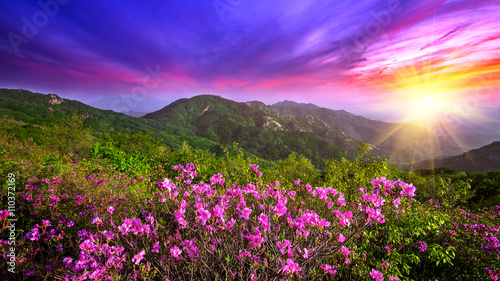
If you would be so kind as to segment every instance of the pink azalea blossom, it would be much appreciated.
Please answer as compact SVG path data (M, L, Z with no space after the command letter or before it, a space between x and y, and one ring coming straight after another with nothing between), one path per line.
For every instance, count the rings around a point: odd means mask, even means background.
M45 227L51 226L51 224L49 220L43 220L42 223L42 228Z
M287 263L282 265L283 269L283 271L287 273L292 274L296 272L300 272L302 269L303 268L299 267L299 264L294 262L292 259L288 258L287 261Z
M222 208L218 205L216 205L213 209L213 217L215 218L219 218L223 219L224 215L224 209Z
M95 216L91 222L93 224L98 224L98 225L102 223L101 219L100 218L96 216L96 218Z
M207 220L211 217L211 213L209 211L202 208L201 207L198 211L199 215L199 219L201 219L202 223L202 225L205 225Z
M234 226L235 222L236 222L234 218L231 218L226 224L226 229L231 232L231 228Z
M403 196L407 196L414 197L415 195L415 193L414 193L416 189L412 184L401 183L404 184L402 188L404 189L401 191L401 195Z
M259 165L254 165L250 164L250 165L252 172L257 173L258 173L258 171Z
M320 265L320 268L324 270L327 274L328 273L332 275L336 274L337 270L337 266L333 266L326 264L324 265Z
M248 208L244 208L242 211L242 212L240 216L241 217L247 219L245 220L249 220L249 215L251 214L252 210Z
M394 200L393 203L396 208L400 207L398 206L401 205L401 200L402 199L398 198Z
M258 218L259 221L261 222L263 230L266 231L270 230L270 225L268 220L268 216L262 213L261 213Z
M383 274L380 272L374 269L372 269L370 273L370 277L376 280L377 281L383 281L384 279Z
M154 244L152 249L151 252L154 252L159 253L160 248L158 240L157 242L156 240L155 244Z
M132 260L135 264L137 264L144 258L145 252L143 249L142 251L135 255Z
M183 251L176 246L175 246L171 248L170 247L170 252L171 256L177 259L180 255L182 252Z
M282 215L286 214L287 210L287 209L284 203L283 202L279 202L275 208L275 211L278 216L282 216Z
M339 243L343 243L345 240L345 238L343 234L340 234L337 236L337 240Z

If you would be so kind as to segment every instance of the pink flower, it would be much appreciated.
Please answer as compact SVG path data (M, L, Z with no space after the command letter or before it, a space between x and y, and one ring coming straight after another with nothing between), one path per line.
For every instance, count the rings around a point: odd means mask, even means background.
M226 224L226 229L230 232L231 232L231 228L234 226L235 222L236 222L234 218L231 218Z
M171 256L177 259L182 252L183 251L176 246L175 246L171 248L170 251Z
M331 266L327 264L323 265L320 265L320 268L324 270L325 272L334 275L332 274L336 274L337 270L337 266Z
M223 177L223 175L219 173L215 175L209 180L211 181L211 185L219 184L222 185L226 182L225 181L222 177Z
M343 243L345 240L345 236L344 238L343 234L339 234L337 237L337 240L339 243Z
M351 221L353 215L351 211L347 211L344 213L338 210L335 210L331 212L334 214L340 219L339 224L340 226L345 227L350 225Z
M309 258L308 249L306 248L304 248L304 253L303 257L306 259Z
M66 267L71 267L71 265L73 261L73 259L69 257L67 257L63 259L63 266Z
M377 281L383 281L384 279L383 274L380 272L374 269L372 269L370 273L370 277L376 280Z
M93 251L95 246L96 246L93 242L87 239L79 245L79 248L83 251L89 251L87 252Z
M427 249L427 244L425 242L419 241L418 242L419 246L418 250L420 251L418 252L425 252Z
M4 220L8 218L9 214L8 210L0 210L0 220Z
M43 220L42 224L42 228L45 227L51 226L51 224L49 220Z
M261 222L263 230L265 231L270 229L270 225L268 221L268 216L262 213L261 213L258 218L259 221Z
M243 201L243 197L241 197L241 201L236 205L239 209L242 209L246 207L246 203L244 199Z
M389 281L399 281L401 280L397 277L390 276L389 279Z
M275 211L278 216L282 216L282 215L286 214L287 210L287 209L284 203L283 202L279 202L275 208Z
M159 253L160 248L159 243L157 240L153 246L153 249L150 251L153 252Z
M223 219L224 215L224 209L222 208L218 205L216 205L213 209L213 217L215 218L219 218Z
M241 259L246 257L250 257L251 255L251 253L245 250L240 249L239 252L238 259Z
M283 243L282 243L279 241L277 241L277 245L280 250L282 254L285 254L287 248L290 249L291 245L290 241L285 239Z
M298 272L302 270L301 267L299 267L298 263L295 263L292 259L288 258L287 261L287 263L282 265L283 267L284 272L292 274L296 272Z
M33 241L37 241L40 237L39 231L36 227L31 230L31 231L26 234L27 237L30 237L30 240Z
M258 227L255 227L254 230L256 234L254 235L242 235L243 238L249 239L249 246L252 250L253 249L257 250L257 248L261 248L261 244L265 241L264 240L261 235L261 233Z
M111 214L113 214L113 213L115 209L113 206L111 206L108 208L108 212Z
M211 213L209 211L202 208L201 208L198 210L200 217L198 218L202 220L202 225L205 225L207 220L211 217Z
M385 222L384 218L386 217L382 214L381 213L381 209L375 209L367 206L365 212L368 217L367 220L368 223L371 219L378 221L379 223L383 223Z
M130 218L125 218L122 225L118 227L118 229L121 233L123 235L127 235L128 231L129 233L132 227L132 220L128 219Z
M132 261L136 264L137 264L144 258L145 252L143 249L142 251L138 253L138 254L133 257Z
M242 214L239 216L245 218L247 220L249 220L249 216L252 211L252 210L248 208L244 208L242 211Z
M332 224L328 221L325 220L327 219L323 219L319 221L317 225L320 227L328 227Z
M398 206L401 205L401 201L400 198L398 198L394 200L393 203L396 208L400 207Z
M403 184L403 190L401 191L401 195L403 196L407 196L414 197L415 195L416 188L412 184L400 183Z
M98 224L98 225L102 223L101 219L100 218L96 216L91 222L91 224Z
M185 209L182 208L178 211L174 212L174 215L178 222L181 226L181 227L185 227L188 224L186 220L185 222L184 216L185 212Z
M258 171L259 165L254 165L250 164L250 165L252 172L257 173L258 173Z

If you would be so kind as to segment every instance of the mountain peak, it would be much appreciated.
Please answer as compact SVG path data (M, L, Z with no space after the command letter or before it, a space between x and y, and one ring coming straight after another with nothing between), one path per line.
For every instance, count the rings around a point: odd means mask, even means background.
M321 107L311 103L298 103L294 101L285 100L276 103L272 105L278 107L299 107L307 109L320 109Z

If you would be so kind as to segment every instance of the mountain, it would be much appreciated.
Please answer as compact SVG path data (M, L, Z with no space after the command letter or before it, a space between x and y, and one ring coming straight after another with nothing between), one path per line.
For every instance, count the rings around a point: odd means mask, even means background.
M476 115L472 118L468 119L461 117L455 118L441 123L441 125L434 129L435 133L442 135L446 135L447 134L454 138L465 147L469 150L481 147L496 141L500 141L500 108L492 108L482 107L476 109Z
M493 171L500 170L500 141L497 141L480 148L471 150L460 155L437 160L433 161L429 160L417 163L412 168L412 170L444 167L455 170L467 172L474 172L483 173L489 171Z
M129 111L124 111L120 113L123 113L130 116L135 117L141 117L147 114L149 112L145 112Z
M410 163L423 160L440 158L459 154L463 152L464 148L454 142L448 137L437 136L423 127L410 124L398 123L388 123L369 119L361 116L355 115L343 110L334 110L318 107L313 107L309 104L304 104L292 102L281 102L270 106L273 111L291 115L297 118L303 118L309 115L337 128L346 134L358 140L363 140L374 145L384 151L384 154L388 156L390 163L401 168L409 168Z
M364 140L370 145L372 155L388 158L390 164L405 169L410 169L413 163L430 159L444 159L450 156L460 154L467 150L442 136L438 136L419 126L408 124L387 123L373 120L344 111L327 109L311 104L301 104L290 101L284 101L274 105L266 105L259 101L237 102L211 95L202 95L187 99L179 99L160 109L138 118L108 110L101 110L76 101L61 98L54 94L45 95L23 90L0 89L0 115L35 126L39 124L50 124L61 122L69 114L76 114L82 117L86 126L92 129L95 133L148 131L168 145L177 148L185 141L195 149L206 149L218 153L222 152L221 146L231 146L236 141L245 152L267 160L283 159L294 152L306 156L317 166L321 167L327 159L336 158L354 159L359 141Z
M320 109L321 107L311 103L298 103L293 101L285 100L283 101L278 102L274 104L273 105L273 106L282 107L300 107L302 108L315 110L316 109Z
M181 99L174 102L160 110L147 114L143 118L153 120L172 126L176 126L186 134L191 134L211 140L226 145L230 145L234 142L238 142L243 149L262 158L275 160L284 158L293 152L300 153L308 158L317 165L321 165L325 159L334 158L338 159L342 157L353 159L356 152L358 141L334 127L310 115L298 118L288 114L284 114L273 110L261 102L255 101L241 103L211 95L202 95L187 99ZM381 154L381 151L374 147L374 154Z
M20 127L9 126L14 134L32 137L37 141L33 132L44 126L50 126L65 121L68 116L74 114L81 116L86 127L91 129L96 136L104 133L148 131L171 147L179 147L185 140L192 148L207 150L218 153L222 152L221 145L232 146L234 142L238 142L241 149L262 159L271 160L283 159L294 152L304 155L312 161L316 166L321 167L327 159L334 158L338 159L343 158L354 159L358 142L338 130L311 116L303 119L298 119L288 115L270 112L265 104L258 102L239 103L214 96L201 96L178 100L158 111L147 114L144 118L137 118L109 110L101 110L76 101L62 98L54 94L45 95L24 90L8 89L0 89L0 116L4 116L4 121L19 125Z
M99 109L108 110L112 110L116 112L124 113L131 116L138 117L144 116L145 114L161 109L164 105L168 103L167 101L162 99L151 97L146 98L142 97L138 97L130 96L122 95L124 96L112 97L104 97L88 104L91 106Z
M85 126L92 129L95 134L110 133L117 132L128 133L140 131L145 132L151 132L153 136L163 139L164 143L172 147L178 147L182 145L183 141L187 141L191 146L195 148L215 150L220 148L220 144L211 141L205 138L201 138L194 135L184 135L178 131L176 126L170 126L146 119L133 117L122 113L118 113L111 110L101 110L82 103L77 101L62 98L54 94L42 94L20 89L0 89L0 117L5 116L10 119L20 121L24 128L32 130L40 125L46 125L51 126L59 122L63 122L68 115L75 114L81 116Z

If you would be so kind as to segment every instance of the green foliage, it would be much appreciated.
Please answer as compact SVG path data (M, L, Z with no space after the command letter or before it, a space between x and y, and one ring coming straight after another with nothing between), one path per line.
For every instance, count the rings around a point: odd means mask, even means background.
M471 188L469 179L451 178L445 175L430 175L426 177L421 177L414 173L409 173L408 180L414 183L414 185L419 186L417 193L417 198L422 201L427 201L431 199L435 200L441 205L445 207L450 207L460 205L465 205L471 197Z
M354 195L357 194L359 188L366 188L372 179L381 177L385 177L389 175L389 172L386 160L378 161L370 156L370 149L368 145L362 142L361 142L358 148L358 156L354 161L350 161L344 158L340 160L332 159L326 161L325 168L322 173L322 184L326 186L330 186L337 189L345 194L347 200L351 200Z
M278 179L285 182L291 179L299 179L303 182L312 183L316 182L320 174L319 170L313 165L309 159L302 155L297 155L296 153L292 153L285 159L276 161L276 169L279 173Z
M470 198L467 198L467 202L466 206L470 208L491 207L497 205L500 200L500 171L491 171L482 174L476 173L467 174L461 173L453 176L454 180L459 181L466 181L470 184L472 192Z

